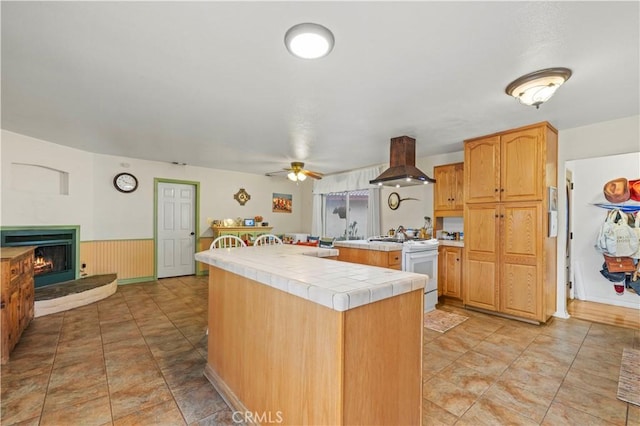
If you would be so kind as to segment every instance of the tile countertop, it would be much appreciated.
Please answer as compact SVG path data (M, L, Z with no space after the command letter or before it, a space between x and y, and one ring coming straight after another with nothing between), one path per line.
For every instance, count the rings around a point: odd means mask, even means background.
M339 250L293 245L275 245L269 246L207 250L195 254L195 260L214 266L338 311L344 311L415 290L424 288L428 279L427 275L399 271L391 269L325 259L321 257L336 256Z
M444 240L440 239L439 241L438 239L439 245L440 246L449 246L460 247L464 247L464 241L456 240Z
M374 241L362 240L347 240L343 241L334 241L333 245L337 247L343 247L379 251L393 251L402 250L403 243L393 242Z

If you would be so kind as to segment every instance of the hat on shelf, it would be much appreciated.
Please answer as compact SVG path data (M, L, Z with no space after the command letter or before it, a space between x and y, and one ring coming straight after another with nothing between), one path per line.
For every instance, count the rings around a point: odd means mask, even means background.
M630 199L630 195L629 184L626 178L619 178L612 180L608 181L604 186L603 191L605 197L609 202L614 203L622 203Z
M636 179L638 180L629 180L628 183L630 194L630 198L636 201L640 201L640 179Z

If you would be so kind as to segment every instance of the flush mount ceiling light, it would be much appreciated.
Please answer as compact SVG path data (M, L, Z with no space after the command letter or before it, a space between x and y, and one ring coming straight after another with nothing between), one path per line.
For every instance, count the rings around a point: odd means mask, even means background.
M543 103L550 99L558 88L571 77L572 73L571 69L558 67L545 69L533 72L520 77L508 85L505 91L508 95L515 97L520 103L538 108Z
M285 44L289 52L295 56L305 59L314 59L323 57L330 53L334 45L334 37L330 30L321 25L313 23L303 23L294 26L289 29L285 35Z

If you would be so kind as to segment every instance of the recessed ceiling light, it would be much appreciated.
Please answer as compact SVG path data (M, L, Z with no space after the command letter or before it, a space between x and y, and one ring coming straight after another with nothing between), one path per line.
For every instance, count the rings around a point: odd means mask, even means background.
M505 90L507 94L514 97L520 101L520 103L538 108L543 103L550 99L558 88L571 77L572 73L571 69L558 67L545 69L533 72L520 77L509 84Z
M330 30L321 25L313 23L303 23L294 26L289 29L285 35L285 44L289 52L295 56L305 59L314 59L323 57L330 53L334 45L334 37Z

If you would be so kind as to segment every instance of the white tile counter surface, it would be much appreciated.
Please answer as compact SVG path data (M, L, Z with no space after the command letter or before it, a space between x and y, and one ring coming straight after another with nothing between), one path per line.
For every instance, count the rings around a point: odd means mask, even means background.
M449 246L460 247L464 247L464 241L456 240L445 240L439 239L441 240L438 240L440 246Z
M346 240L344 241L334 241L334 246L339 247L343 247L361 249L380 251L395 251L402 250L403 244L396 242L373 241L363 240Z
M195 254L195 260L214 266L338 311L344 311L415 290L424 288L428 279L427 275L399 271L391 269L325 259L321 257L337 256L339 250L295 245L276 245L268 246L207 250Z

